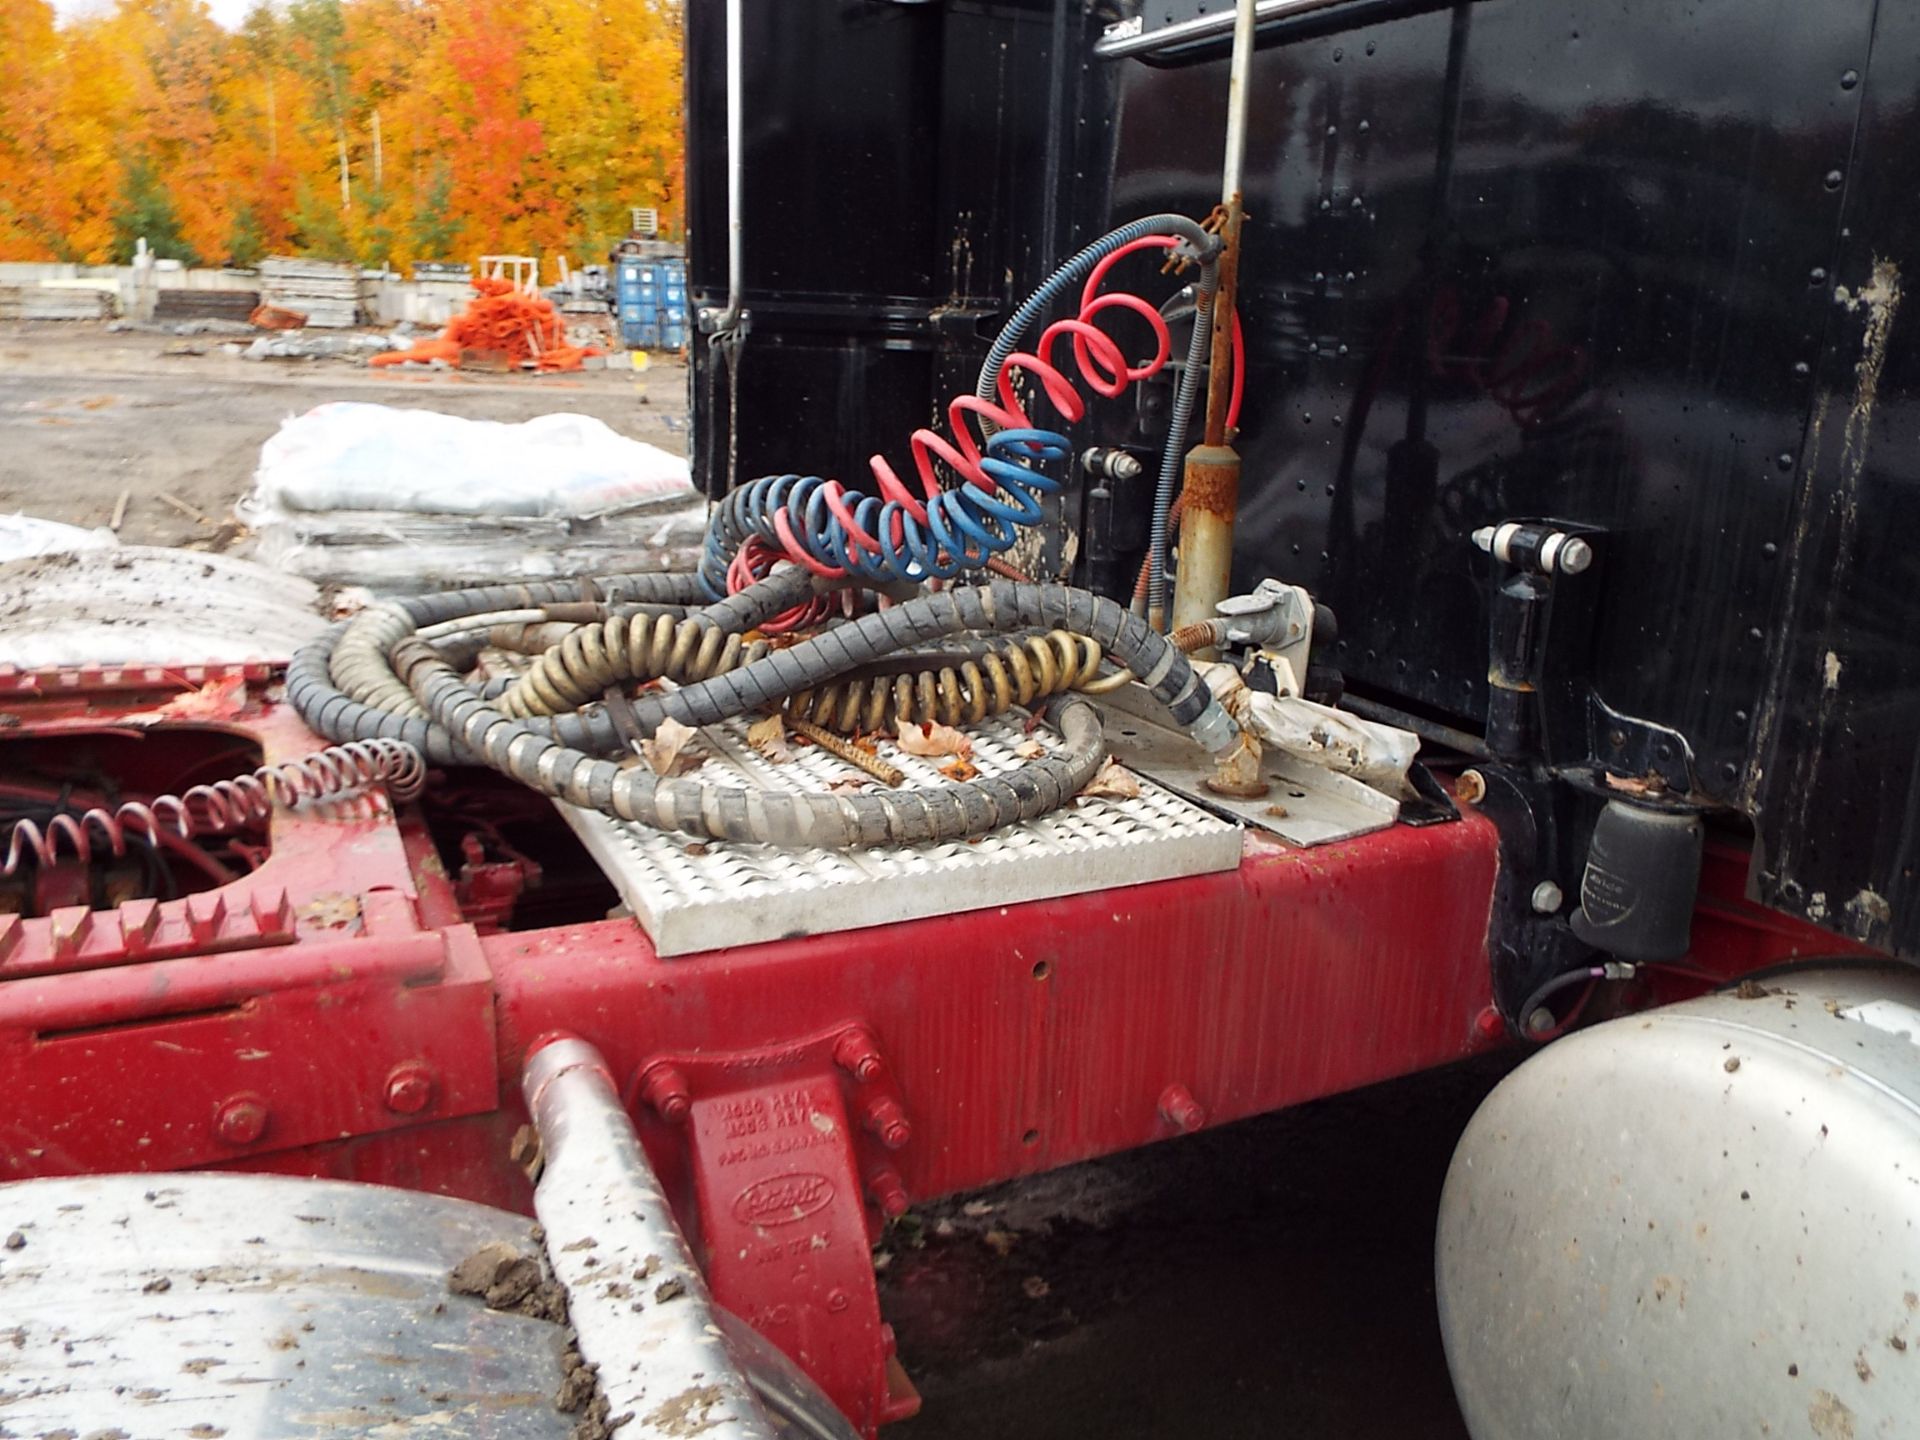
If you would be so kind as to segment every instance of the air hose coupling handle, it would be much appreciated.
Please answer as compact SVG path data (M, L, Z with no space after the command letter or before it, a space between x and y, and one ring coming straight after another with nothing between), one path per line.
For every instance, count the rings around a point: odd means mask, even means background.
M1211 700L1189 728L1188 734L1214 757L1222 757L1231 752L1239 742L1240 728L1217 700Z

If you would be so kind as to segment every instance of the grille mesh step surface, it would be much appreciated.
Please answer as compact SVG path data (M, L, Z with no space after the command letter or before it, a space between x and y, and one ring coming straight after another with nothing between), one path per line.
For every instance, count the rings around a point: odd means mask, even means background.
M1241 828L1139 775L1139 797L1083 799L1035 820L1001 829L973 842L845 852L701 841L568 806L558 807L615 886L662 956L683 955L780 938L819 934L1232 869L1241 856ZM836 782L870 778L817 747L793 744L793 761L776 764L752 749L743 719L705 728L692 743L708 760L700 776L712 783L776 790L826 790ZM1029 739L1018 711L969 729L974 747L971 763L983 774L1005 773L1024 763L1014 748ZM881 741L878 752L920 785L952 783L934 764ZM1059 741L1042 729L1030 737L1052 747Z

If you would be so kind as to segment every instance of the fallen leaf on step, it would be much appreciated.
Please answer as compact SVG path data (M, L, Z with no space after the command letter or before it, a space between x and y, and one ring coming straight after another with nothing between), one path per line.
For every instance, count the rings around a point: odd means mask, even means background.
M697 729L667 717L661 723L653 736L641 741L642 755L655 774L663 778L686 773L704 764L704 758L689 750L689 744L698 734Z
M961 783L976 777L980 774L979 768L961 756L954 755L936 762L937 768L950 779Z
M1081 792L1081 798L1136 798L1142 793L1138 779L1110 756L1086 787Z
M1043 758L1049 753L1048 747L1041 741L1033 739L1021 741L1014 749L1014 755L1023 760L1031 760Z
M856 777L843 777L831 781L825 786L826 793L832 794L845 793L855 793L865 790L871 782Z
M904 722L899 725L898 747L909 755L927 757L951 755L964 758L971 756L973 748L970 738L953 727L933 722Z
M776 712L750 726L747 732L747 739L752 748L771 762L776 764L791 763L793 756L787 742L784 724L781 716Z

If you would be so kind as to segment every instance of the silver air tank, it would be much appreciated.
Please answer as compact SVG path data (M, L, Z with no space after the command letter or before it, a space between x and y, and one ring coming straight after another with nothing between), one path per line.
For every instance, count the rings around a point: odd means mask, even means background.
M1551 1045L1505 1080L1478 1111L1457 1149L1444 1192L1437 1241L1437 1292L1445 1346L1461 1406L1474 1440L1691 1440L1766 1435L1838 1440L1920 1435L1920 976L1894 968L1808 970L1596 1026Z

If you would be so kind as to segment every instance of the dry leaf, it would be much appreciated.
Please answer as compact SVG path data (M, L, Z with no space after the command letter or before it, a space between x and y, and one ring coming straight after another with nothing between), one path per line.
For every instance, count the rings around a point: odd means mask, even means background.
M1137 798L1141 793L1138 779L1110 756L1081 793L1081 798Z
M899 725L898 746L906 754L924 757L944 756L971 757L973 748L971 739L953 727L933 722L904 722Z
M641 741L641 749L646 762L656 775L665 778L689 772L704 763L704 758L689 751L689 744L698 733L697 729L667 717L662 722L652 737Z
M247 702L246 681L240 675L209 681L168 701L156 710L126 717L135 721L176 720L227 720L238 716L245 710Z
M747 739L753 749L771 762L778 764L790 763L794 758L786 741L785 727L781 716L776 712L750 726L747 732Z
M956 755L937 761L936 765L946 777L958 782L963 782L977 777L980 773L979 769L968 760Z
M870 782L863 779L852 777L842 777L829 782L825 788L827 794L859 792L866 789Z
M1023 760L1033 760L1043 758L1049 753L1048 747L1041 741L1032 739L1021 741L1014 749L1014 755Z
M1285 806L1278 804L1270 804L1264 808L1264 814L1276 818L1288 818L1289 812Z

